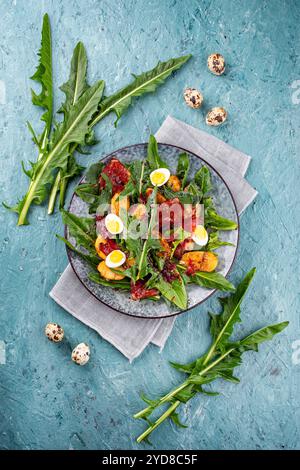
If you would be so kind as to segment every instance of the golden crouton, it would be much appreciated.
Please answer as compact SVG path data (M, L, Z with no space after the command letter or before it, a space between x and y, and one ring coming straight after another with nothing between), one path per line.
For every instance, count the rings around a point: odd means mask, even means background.
M192 274L198 271L210 272L214 271L218 263L218 259L217 255L211 252L197 251L191 251L193 252L188 252L183 255L181 259L180 264L187 266L187 270Z
M101 261L97 267L97 268L99 272L102 277L108 280L121 280L125 278L125 277L123 274L114 272L106 265L105 261ZM123 271L124 269L125 268L119 267L118 270Z
M175 192L179 192L181 188L181 183L179 179L176 175L171 175L167 183L167 185L171 190Z

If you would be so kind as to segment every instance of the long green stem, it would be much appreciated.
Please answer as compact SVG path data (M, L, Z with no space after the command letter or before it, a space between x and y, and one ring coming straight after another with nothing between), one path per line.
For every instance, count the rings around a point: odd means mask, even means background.
M192 383L188 380L184 381L181 385L174 389L170 392L162 397L154 407L151 406L151 405L144 409L134 415L134 418L142 418L148 414L150 410L152 412L151 413L158 407L167 402L172 398L178 393L183 390ZM233 351L233 347L225 353L216 360L210 364L204 369L200 371L198 375L201 376L205 375L206 373L214 367L226 357Z
M161 398L155 407L156 408L160 406L178 393L182 390L188 385L187 381L186 381L176 388ZM147 413L152 407L150 406L146 408L135 414L133 417L137 419L140 418L144 417Z
M66 190L69 178L66 177L61 180L60 187L59 192L60 190L59 205L60 209L64 207L65 198Z
M56 178L52 187L49 199L48 208L48 213L49 215L53 213L55 205L57 192L60 185L61 179L61 174L60 170L57 174Z
M146 429L146 431L140 435L137 439L138 444L139 443L143 440L149 435L165 420L173 413L180 404L181 403L178 399L177 401L173 403L161 417L157 419L153 425Z

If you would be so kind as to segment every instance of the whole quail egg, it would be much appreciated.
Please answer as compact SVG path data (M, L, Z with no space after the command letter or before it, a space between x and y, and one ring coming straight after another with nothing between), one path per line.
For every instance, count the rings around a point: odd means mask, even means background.
M216 75L221 75L224 73L225 69L225 60L223 56L221 54L217 53L212 53L214 54L209 55L207 62L208 67L211 72Z
M193 88L187 88L184 92L184 98L187 105L195 109L200 108L202 104L203 100L203 96L197 89Z
M64 335L64 331L62 327L56 323L48 323L45 328L45 334L49 340L55 342L59 342L63 340Z
M206 118L206 124L210 126L218 126L222 124L226 121L227 117L227 112L224 108L220 107L214 107L207 113Z
M85 343L80 343L73 349L71 357L73 361L77 364L82 366L86 364L89 361L90 357L90 350L89 346Z

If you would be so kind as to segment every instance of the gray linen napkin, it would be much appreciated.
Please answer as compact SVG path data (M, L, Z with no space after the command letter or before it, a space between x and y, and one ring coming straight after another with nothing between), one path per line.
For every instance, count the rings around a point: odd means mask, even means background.
M136 318L121 314L98 301L87 291L77 278L69 264L49 294L59 305L75 317L98 332L102 337L114 346L131 361L140 355L150 342L162 349L172 330L175 318L155 319ZM249 165L251 157L237 150L215 137L173 118L168 116L156 134L157 142L167 143L179 146L200 156L209 163L221 174L228 185L233 195L240 215L258 194L243 177Z

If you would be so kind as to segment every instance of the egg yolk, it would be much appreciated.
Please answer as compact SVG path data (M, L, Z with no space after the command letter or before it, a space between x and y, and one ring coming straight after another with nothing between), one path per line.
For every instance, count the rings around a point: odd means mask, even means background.
M207 235L206 229L201 225L200 225L196 227L193 234L194 234L194 236L200 239L205 239Z
M152 183L155 185L163 184L165 182L166 176L164 173L157 172L152 175Z
M111 252L109 256L111 262L114 263L118 263L122 261L124 256L122 252L118 250L115 250Z
M115 233L119 232L121 227L119 221L117 220L110 220L107 224L107 228L109 232L114 233Z

